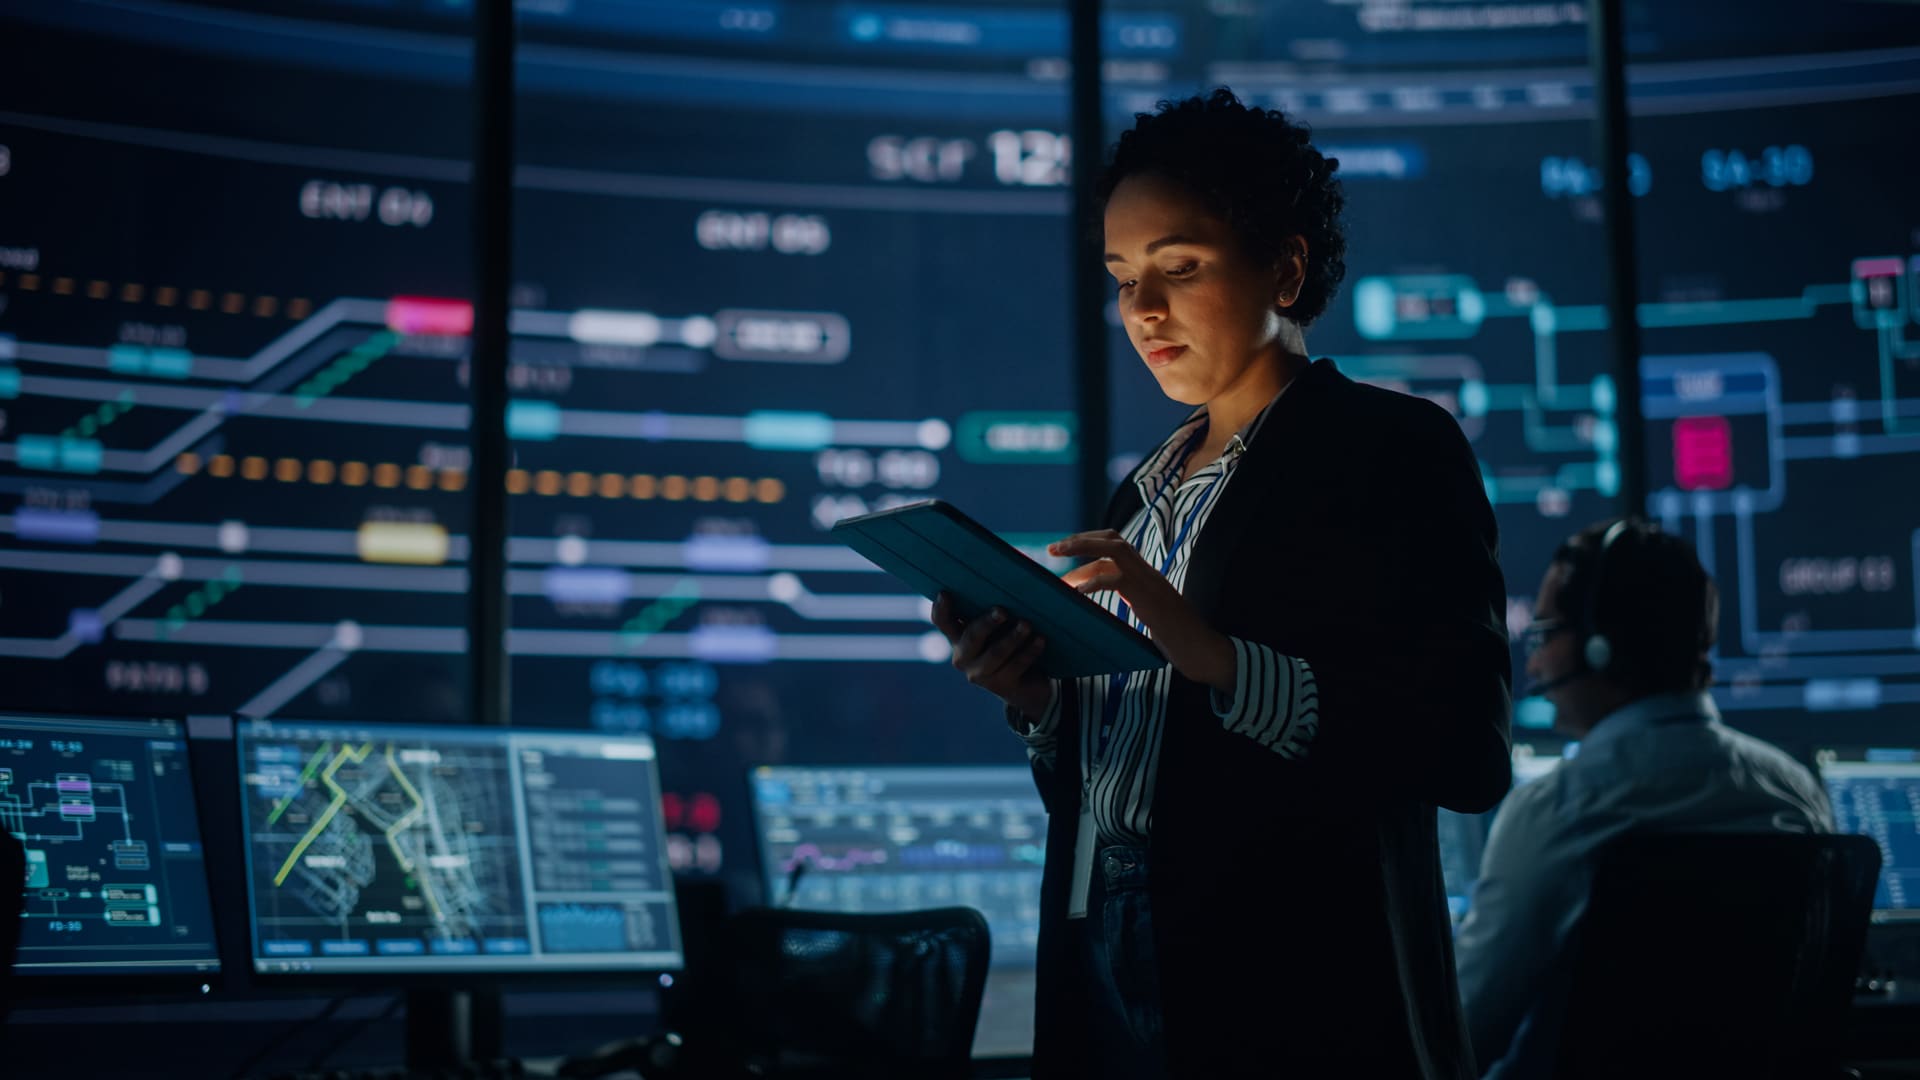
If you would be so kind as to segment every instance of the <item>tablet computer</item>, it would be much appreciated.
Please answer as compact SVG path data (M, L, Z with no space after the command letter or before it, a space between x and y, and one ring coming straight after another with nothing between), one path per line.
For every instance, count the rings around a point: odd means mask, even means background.
M1064 678L1158 668L1168 663L1151 640L1071 587L1046 568L943 500L926 500L882 511L840 520L830 533L930 600L943 590L951 594L956 613L970 621L996 606L1031 622L1048 643L1037 664L1049 677Z

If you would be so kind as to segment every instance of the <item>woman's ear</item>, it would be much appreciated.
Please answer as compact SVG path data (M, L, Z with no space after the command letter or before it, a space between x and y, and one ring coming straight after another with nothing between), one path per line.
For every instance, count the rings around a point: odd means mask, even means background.
M1307 260L1307 245L1304 237L1297 235L1286 240L1276 268L1277 276L1275 295L1276 306L1283 309L1290 307L1297 302L1305 280Z

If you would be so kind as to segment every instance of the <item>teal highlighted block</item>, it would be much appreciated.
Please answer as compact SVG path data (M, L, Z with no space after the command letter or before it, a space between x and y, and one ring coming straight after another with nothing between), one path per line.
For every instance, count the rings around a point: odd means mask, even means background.
M170 348L158 348L150 351L147 360L147 369L149 374L160 377L182 379L190 376L192 364L192 354L186 350Z
M1392 286L1383 279L1375 277L1365 277L1358 282L1354 290L1354 313L1356 328L1361 335L1371 340L1391 339L1396 322Z
M964 461L987 464L1025 463L1034 464L1066 464L1077 460L1077 419L1070 411L998 411L962 414L956 425L955 448Z
M59 467L65 471L80 473L97 473L102 469L103 447L99 440L74 438L60 438L59 443Z
M50 878L47 853L43 850L29 848L26 852L27 860L27 869L25 887L31 889L42 889L50 886Z
M147 369L148 350L143 347L131 345L118 345L110 347L107 351L109 369L115 373L134 375L144 374Z
M506 425L509 438L533 441L549 441L557 437L561 422L561 412L558 406L552 402L515 400L509 402L506 414Z
M1591 407L1598 415L1609 416L1613 414L1617 406L1617 391L1612 375L1603 374L1595 377L1591 384Z
M1467 417L1480 417L1486 415L1491 402L1488 387L1482 380L1467 380L1462 383L1459 398L1462 414Z
M1605 419L1596 419L1592 429L1592 443L1596 451L1603 455L1611 456L1617 450L1618 440L1617 427L1613 421Z
M21 389L21 376L19 370L15 368L0 368L0 399L12 399L18 397Z
M40 435L21 435L16 443L16 459L22 468L54 470L59 468L59 441L56 437Z
M1458 317L1462 323L1476 328L1484 321L1487 311L1487 306L1484 295L1477 287L1467 283L1458 295L1457 302Z
M1388 275L1362 278L1354 287L1354 311L1356 327L1363 337L1373 340L1440 340L1469 338L1475 335L1488 314L1487 298L1468 276L1455 274L1432 275Z
M1611 458L1596 462L1594 469L1595 489L1601 495L1607 497L1617 496L1620 489L1620 473L1617 464Z
M744 420L744 439L749 446L770 450L821 450L832 443L833 421L826 414L790 412L757 411L747 414Z
M1527 729L1544 731L1552 729L1556 710L1552 703L1543 697L1527 697L1516 703L1514 713L1514 726Z
M22 468L88 473L96 473L101 470L103 450L99 440L40 435L22 435L15 444L17 462Z

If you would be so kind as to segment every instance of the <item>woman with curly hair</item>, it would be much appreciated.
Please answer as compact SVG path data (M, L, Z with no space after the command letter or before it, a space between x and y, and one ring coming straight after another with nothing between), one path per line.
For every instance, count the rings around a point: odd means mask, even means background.
M1309 361L1303 330L1325 310L1344 273L1343 193L1336 169L1281 112L1248 107L1225 89L1142 113L1117 143L1100 185L1106 260L1128 337L1164 394L1195 409L1114 493L1104 529L1063 538L1051 551L1086 560L1066 580L1151 636L1168 661L1160 670L1052 681L1033 666L1046 643L1003 611L963 622L941 597L934 614L968 680L998 695L1026 746L1051 819L1043 887L1035 1077L1474 1077L1459 1004L1436 838L1436 806L1471 813L1490 809L1509 787L1510 668L1495 524L1474 457L1452 417L1427 401L1350 381L1328 360Z

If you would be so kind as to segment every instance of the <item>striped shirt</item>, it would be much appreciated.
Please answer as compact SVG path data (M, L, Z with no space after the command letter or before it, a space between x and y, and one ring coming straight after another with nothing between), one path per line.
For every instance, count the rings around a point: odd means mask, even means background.
M1077 679L1081 771L1101 843L1145 844L1151 831L1154 788L1174 669L1169 665L1120 677L1094 676ZM1206 407L1197 409L1132 475L1144 503L1121 533L1177 589L1183 589L1195 544L1235 472L1241 456L1273 408L1271 404L1232 438L1224 455L1179 479L1186 458L1206 436ZM1249 747L1295 759L1306 752L1318 729L1318 696L1313 672L1305 661L1283 655L1258 643L1230 637L1237 661L1233 694L1211 693L1214 714L1229 731L1247 736ZM1062 691L1056 679L1052 699L1044 716L1028 730L1018 732L1027 743L1029 758L1049 768L1057 759ZM1117 592L1102 591L1090 597L1118 617L1124 606ZM1119 695L1110 731L1102 741L1110 696ZM1141 632L1152 633L1130 613L1126 615Z

